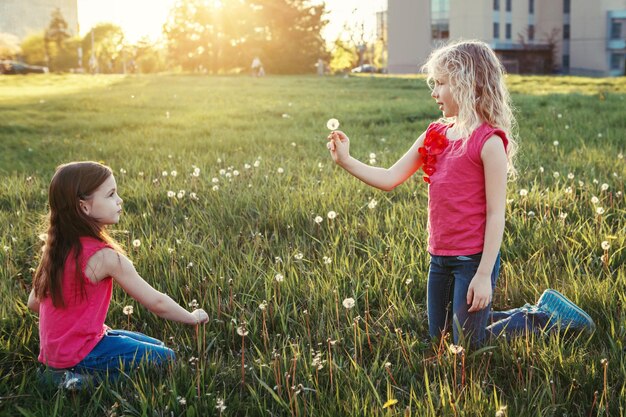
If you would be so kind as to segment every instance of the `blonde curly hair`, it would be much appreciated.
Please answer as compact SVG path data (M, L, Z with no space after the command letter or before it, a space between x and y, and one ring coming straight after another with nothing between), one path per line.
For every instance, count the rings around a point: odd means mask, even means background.
M427 74L427 82L430 88L434 88L435 80L447 77L450 87L451 94L458 106L458 116L441 120L447 124L453 123L463 139L461 153L465 150L472 131L485 122L506 132L509 142L507 147L508 169L509 175L515 177L514 158L518 148L517 141L517 126L509 93L504 80L505 70L493 50L485 42L474 40L463 40L449 43L433 51L421 70Z

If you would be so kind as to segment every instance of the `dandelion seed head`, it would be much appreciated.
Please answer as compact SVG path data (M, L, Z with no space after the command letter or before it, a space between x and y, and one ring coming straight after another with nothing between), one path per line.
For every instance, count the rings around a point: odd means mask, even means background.
M238 326L236 330L238 335L242 337L243 337L247 336L249 332L248 331L244 325L240 326Z
M344 308L348 309L352 309L355 305L355 300L352 298L347 298L343 300L342 304Z
M176 194L175 192L170 190L171 191L167 191L167 197L172 198L173 198L177 195Z
M604 191L608 190L609 186L607 183L603 183L601 186L601 190Z
M372 198L368 204L368 208L370 209L374 209L378 205L378 201Z
M528 195L528 190L526 189L521 189L519 192L520 196L522 196L523 197Z
M277 173L280 174L284 173L284 169L281 167L280 166L277 170Z
M605 213L605 209L602 207L597 207L596 209L596 213L599 215L601 215Z
M331 210L327 214L328 219L330 219L331 220L336 218L337 217L337 213L336 212Z
M139 239L135 239L134 241L133 239L132 246L136 248L137 248L141 246L141 241Z
M284 277L283 274L279 273L277 273L274 278L278 282L282 282L284 281Z
M314 218L315 223L320 224L323 220L323 218L319 215Z
M340 124L338 120L336 118L332 118L328 120L326 126L329 130L333 131L338 129Z
M556 140L554 141L553 142L553 146L558 147L559 143L559 142L560 141Z
M293 256L297 260L302 260L304 256L303 253L300 252Z
M594 196L592 196L591 200L592 204L594 204L595 205L599 203L599 201L598 197Z
M605 240L606 241L602 241L601 244L602 249L605 250L605 251L610 249L610 245L611 246L609 242Z
M128 316L133 314L133 307L132 305L128 305L124 307L123 308L123 314Z

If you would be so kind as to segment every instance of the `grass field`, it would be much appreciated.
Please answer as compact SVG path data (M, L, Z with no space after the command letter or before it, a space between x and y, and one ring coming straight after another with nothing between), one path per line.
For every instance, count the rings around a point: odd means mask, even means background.
M262 415L311 416L495 416L626 416L626 265L626 206L624 195L626 136L626 79L509 77L520 128L519 178L509 184L506 228L502 252L503 264L494 299L494 309L506 309L534 301L546 287L558 289L590 313L598 329L590 336L521 337L510 342L498 341L481 350L457 355L428 341L425 306L427 190L419 174L389 194L371 189L333 165L325 147L326 121L334 116L351 139L351 154L366 162L374 152L377 166L391 166L438 114L423 78L212 77L172 75L140 76L46 76L0 78L0 415L45 416L258 416ZM48 183L57 164L84 159L102 161L114 169L126 212L113 231L146 281L187 307L195 301L210 314L211 322L198 330L158 318L116 289L107 320L108 326L141 331L162 340L177 351L178 360L171 371L159 374L145 369L82 394L40 386L36 380L38 346L37 319L25 306L37 257ZM342 307L345 298L356 300L352 310ZM133 304L135 313L127 317L121 309Z

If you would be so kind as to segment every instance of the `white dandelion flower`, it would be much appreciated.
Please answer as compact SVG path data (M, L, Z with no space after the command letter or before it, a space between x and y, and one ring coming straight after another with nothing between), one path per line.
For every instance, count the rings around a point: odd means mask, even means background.
M326 126L329 130L333 131L338 129L340 124L338 120L336 118L332 118L327 121L327 125Z
M607 183L603 183L601 186L601 190L604 191L608 190L609 186Z
M521 189L519 192L520 196L524 197L528 195L528 190L526 189Z
M596 213L599 215L601 215L605 213L605 209L602 207L597 207L596 209Z
M559 141L558 140L554 140L556 141L553 141L553 146L557 147L559 145Z
M606 251L607 250L609 250L611 245L610 244L608 241L602 241L601 244L602 249Z
M217 191L219 190L219 186L218 185L214 185L212 188L213 191Z
M137 248L141 246L141 241L138 239L134 239L132 243L133 247Z
M277 173L280 174L284 173L284 169L281 167L280 166L277 170Z
M128 305L124 307L123 308L123 314L128 316L133 314L133 307L132 305Z
M303 253L300 252L293 256L297 260L302 260L304 256Z
M248 331L245 326L241 325L243 326L238 326L236 331L239 336L243 337L247 336L249 332Z
M337 213L336 212L331 210L327 214L328 219L332 219L331 220L336 218L337 217Z
M350 297L343 300L342 304L344 308L348 309L352 309L355 305L355 301L354 299Z
M177 176L177 172L176 170L172 170L170 173L170 174L172 177L176 177Z
M378 201L372 198L368 204L368 208L370 209L374 209L378 205Z
M594 196L592 196L591 200L592 204L594 204L595 205L599 203L599 201L598 197Z
M167 195L169 198L173 198L177 195L176 194L175 192L170 190L171 191L167 191Z
M315 223L320 224L323 220L323 218L319 215L314 218Z
M279 273L277 273L274 278L278 282L282 282L284 281L284 277L283 274Z

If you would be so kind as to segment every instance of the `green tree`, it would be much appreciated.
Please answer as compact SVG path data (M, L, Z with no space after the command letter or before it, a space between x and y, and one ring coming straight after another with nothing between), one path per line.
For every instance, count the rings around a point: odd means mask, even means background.
M85 36L82 41L83 55L83 67L88 68L92 71L107 73L117 72L121 71L122 67L123 52L125 47L124 38L124 33L120 27L111 23L102 23L93 27ZM93 39L93 48L92 45L92 37Z
M16 36L8 33L0 33L0 59L14 59L21 51L19 40Z
M70 36L67 23L64 19L59 7L52 12L50 23L44 33L44 47L46 54L46 58L49 67L57 70L57 63L55 60L57 54L53 55L49 45L54 43L57 52L63 51L65 47L64 43Z
M34 65L47 65L47 60L44 36L44 31L38 33L34 33L24 38L21 44L22 54L23 59L26 63ZM56 54L56 46L52 45L53 50L52 53Z

